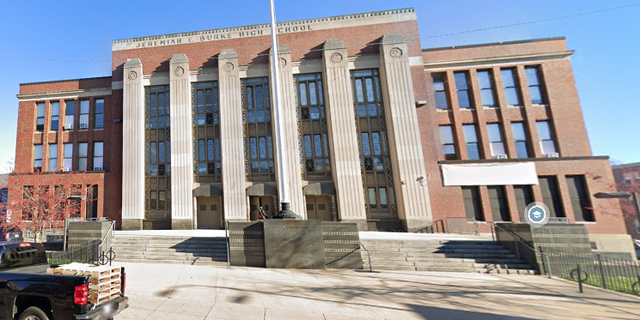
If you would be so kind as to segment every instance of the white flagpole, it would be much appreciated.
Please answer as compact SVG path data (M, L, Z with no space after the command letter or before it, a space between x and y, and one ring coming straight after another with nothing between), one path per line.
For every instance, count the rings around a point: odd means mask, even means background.
M274 1L270 0L271 24L272 58L271 62L273 74L273 80L275 95L274 103L275 102L274 110L277 121L276 129L278 146L277 151L278 158L279 186L281 199L280 199L282 208L276 218L282 218L289 219L298 217L290 209L289 191L287 183L288 179L288 172L286 164L286 155L284 151L283 136L283 116L281 110L280 94L279 63L279 59L276 35L276 27L275 16Z

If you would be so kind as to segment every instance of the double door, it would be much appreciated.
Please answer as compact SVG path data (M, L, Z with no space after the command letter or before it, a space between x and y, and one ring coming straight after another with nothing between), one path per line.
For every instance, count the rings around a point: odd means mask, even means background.
M332 221L331 209L330 196L306 196L307 215L307 219L311 220Z
M198 210L197 219L199 229L222 229L224 225L221 202L219 197L197 197Z

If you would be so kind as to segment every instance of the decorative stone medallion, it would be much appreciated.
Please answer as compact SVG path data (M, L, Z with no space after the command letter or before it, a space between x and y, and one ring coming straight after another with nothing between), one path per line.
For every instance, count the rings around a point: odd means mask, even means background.
M184 73L184 69L181 67L176 67L174 71L174 75L179 77L183 75Z
M232 72L230 71L234 70L234 66L233 63L229 62L227 62L223 67L223 69L227 72Z
M399 48L397 47L395 47L391 49L390 52L391 57L398 58L402 56L403 55L403 51Z
M281 67L281 68L286 66L287 64L287 60L284 58L279 58L279 67Z
M336 52L332 54L330 60L334 63L338 63L342 61L343 59L343 57L340 53Z
M130 71L128 74L128 79L131 80L135 80L137 77L137 72L133 71Z

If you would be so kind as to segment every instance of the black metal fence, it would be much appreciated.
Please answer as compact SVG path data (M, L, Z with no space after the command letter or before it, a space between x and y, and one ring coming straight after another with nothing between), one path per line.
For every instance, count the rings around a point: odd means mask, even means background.
M611 290L638 295L640 295L640 264L638 261L618 259L597 254L588 253L548 252L541 248L544 272L548 275L562 278Z
M76 245L71 247L66 251L51 251L47 252L47 259L49 264L63 264L75 262L86 263L94 263L98 261L100 256L100 248L99 250L100 241L95 240L81 245Z

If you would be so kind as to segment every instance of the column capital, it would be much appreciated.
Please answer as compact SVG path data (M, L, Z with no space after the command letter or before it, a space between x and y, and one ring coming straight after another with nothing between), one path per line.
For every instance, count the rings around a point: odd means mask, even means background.
M383 36L381 41L380 44L383 45L405 44L406 44L406 40L403 36L396 34L387 34Z
M125 63L124 66L125 69L141 67L142 65L141 60L138 58L128 58Z
M336 39L328 39L330 40L326 40L324 44L324 49L327 50L346 50L346 45L342 40Z
M183 54L174 54L170 60L170 64L176 64L187 63L189 62L188 58L186 54L182 53Z
M218 58L220 59L218 60L225 59L236 59L239 57L234 49L225 49L221 51Z

